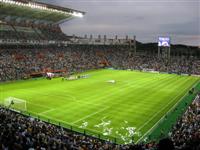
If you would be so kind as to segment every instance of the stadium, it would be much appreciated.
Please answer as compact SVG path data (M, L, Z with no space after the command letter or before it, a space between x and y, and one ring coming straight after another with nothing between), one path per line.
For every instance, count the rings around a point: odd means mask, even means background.
M161 35L155 43L143 43L137 40L135 35L122 38L117 37L111 38L105 35L96 37L92 35L78 36L65 34L59 26L63 23L86 16L87 12L61 6L28 0L0 0L0 130L0 150L30 150L35 149L48 150L52 149L65 150L130 150L191 149L196 150L200 149L200 52L200 48L196 46L179 45L171 44L171 37Z

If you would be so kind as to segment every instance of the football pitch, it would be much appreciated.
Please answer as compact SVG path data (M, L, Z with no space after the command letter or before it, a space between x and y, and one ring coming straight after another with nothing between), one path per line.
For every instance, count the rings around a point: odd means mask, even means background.
M149 132L172 107L178 103L189 90L193 86L199 81L199 78L191 76L183 76L172 74L162 74L133 71L119 70L101 69L82 73L82 75L87 74L89 77L85 79L80 79L71 81L65 80L64 81L60 78L56 78L49 80L42 78L28 80L3 83L0 84L1 89L0 99L2 102L9 97L13 97L26 100L27 108L27 112L34 116L38 116L43 119L48 119L52 122L58 122L62 125L68 128L72 128L77 131L83 132L84 130L91 135L98 135L108 139L111 137L118 139L126 143L130 142L132 139L136 142L145 138L144 135ZM115 83L109 83L110 80L115 80Z

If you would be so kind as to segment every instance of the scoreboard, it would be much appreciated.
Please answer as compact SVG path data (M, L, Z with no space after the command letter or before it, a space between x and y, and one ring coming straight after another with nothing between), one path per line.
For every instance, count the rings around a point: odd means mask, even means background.
M158 46L161 47L170 47L170 37L159 37L158 40Z

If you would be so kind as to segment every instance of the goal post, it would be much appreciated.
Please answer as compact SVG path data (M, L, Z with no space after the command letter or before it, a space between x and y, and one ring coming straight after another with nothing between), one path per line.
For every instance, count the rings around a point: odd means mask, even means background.
M4 102L4 106L8 108L16 111L21 111L19 112L23 111L27 111L27 109L26 100L21 99L13 97L9 97L5 99Z

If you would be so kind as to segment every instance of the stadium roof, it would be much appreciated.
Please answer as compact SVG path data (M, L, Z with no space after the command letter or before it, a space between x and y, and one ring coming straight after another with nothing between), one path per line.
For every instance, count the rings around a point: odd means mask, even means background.
M44 3L40 2L37 2L29 0L0 0L0 21L3 22L23 22L23 21L27 23L31 22L37 24L41 24L39 23L46 24L59 24L75 17L81 17L86 13L81 11L80 11L69 8L62 7Z

